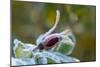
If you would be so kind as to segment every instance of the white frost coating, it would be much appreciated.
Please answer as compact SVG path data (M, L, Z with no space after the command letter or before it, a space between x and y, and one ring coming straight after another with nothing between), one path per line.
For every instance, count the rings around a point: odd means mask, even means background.
M39 64L47 64L47 58L45 57L41 57L39 62L41 63Z
M61 35L63 39L62 40L61 42L71 42L69 43L74 44L70 38L66 35Z
M57 50L59 49L61 45L64 45L61 43L66 43L67 46L67 44L71 46L72 46L70 50L71 51L69 51L65 54L70 55L71 54L76 44L76 41L74 36L71 31L67 30L62 33L59 33L63 35L61 35L63 39L61 39L63 40L59 42L59 46L58 44L57 47L58 45ZM70 37L69 38L69 36L70 36ZM71 37L73 38L70 38Z
M42 56L42 53L40 52L35 52L33 51L32 53L35 59L36 55L38 55Z
M11 66L15 66L22 65L31 65L35 64L35 60L33 58L29 59L29 58L17 59L12 57L12 61L11 59L12 63Z
M37 47L38 46L36 46L32 44L25 43L24 46L23 52L24 51L31 51Z
M62 46L64 42L65 44L63 45L67 44L65 45L70 45L71 47L69 51L65 51L67 52L64 54L69 55L72 53L72 52L74 48L74 44L71 42L66 40L62 40L61 43L60 41L58 46L57 44L56 50L59 50L60 46Z
M35 62L34 58L23 58L21 59L25 64L23 65L30 65L35 64Z
M57 56L51 52L44 51L42 54L44 54L42 55L53 60L54 61L56 62L54 63L61 63L60 59L61 58Z
M22 61L19 59L11 58L12 64L10 65L14 66L18 65L22 65Z
M75 58L68 56L62 54L57 52L53 53L56 54L61 60L61 62L79 62L79 60Z
M54 63L61 63L60 60L60 58L51 52L43 51L44 52L39 52L33 53L34 57L34 58L38 56L42 58L40 60L42 64L47 64L47 58L49 58L53 60L54 61L56 62ZM45 61L42 61L43 60Z
M67 40L64 42L69 41L71 43L72 43L73 46L75 46L76 42L75 36L73 34L71 30L68 29L60 33L63 38L63 40ZM72 38L73 39L70 38L71 36ZM70 36L70 37L69 38L69 36Z
M60 33L61 35L65 35L70 32L72 31L69 29L67 29L65 30Z
M76 58L72 57L70 58L74 58L72 59L76 61L74 62L80 62L80 60Z
M63 38L69 37L67 36L71 36L73 38L74 44L76 44L76 40L75 37L70 29L67 29L60 33L62 36L66 36Z
M18 44L20 41L18 39L14 39L14 44Z
M68 31L67 36L71 36L72 37L71 41L73 38L73 43L76 44L76 40L74 34L71 32L73 31L69 32Z
M40 52L34 52L36 53L33 52L34 57L36 60L36 56L39 60L39 64L47 64L47 58Z
M23 46L24 46L24 43L23 43L17 39L14 39L14 48L18 47L19 43Z

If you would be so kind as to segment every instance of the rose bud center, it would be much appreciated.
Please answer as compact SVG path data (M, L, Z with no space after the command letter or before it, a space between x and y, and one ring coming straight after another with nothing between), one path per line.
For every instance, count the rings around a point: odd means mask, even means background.
M46 38L45 39L43 44L45 49L47 49L51 48L57 44L61 39L62 38L58 35L51 35Z
M46 47L50 47L56 44L59 40L60 39L56 37L51 39L47 42Z

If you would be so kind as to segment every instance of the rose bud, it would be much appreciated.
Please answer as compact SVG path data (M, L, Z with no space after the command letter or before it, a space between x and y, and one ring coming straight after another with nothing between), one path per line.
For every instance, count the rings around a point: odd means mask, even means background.
M61 35L60 35L56 33L54 34L52 34L44 38L40 44L39 44L38 48L41 49L46 49L46 50L50 49L56 45L56 44L62 40L62 39Z
M57 13L55 23L53 27L47 32L44 34L40 35L37 39L36 44L39 46L35 49L33 50L40 49L40 50L43 49L50 49L51 48L60 41L61 37L60 35L56 33L57 34L52 34L50 33L54 32L55 28L56 28L59 21L60 15L60 13L58 9L56 12Z

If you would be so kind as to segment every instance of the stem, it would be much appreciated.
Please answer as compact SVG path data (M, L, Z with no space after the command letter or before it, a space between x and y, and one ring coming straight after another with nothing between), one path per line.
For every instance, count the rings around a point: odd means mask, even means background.
M54 26L47 32L44 34L44 37L50 34L54 31L58 24L60 17L60 11L58 9L56 12L56 18Z

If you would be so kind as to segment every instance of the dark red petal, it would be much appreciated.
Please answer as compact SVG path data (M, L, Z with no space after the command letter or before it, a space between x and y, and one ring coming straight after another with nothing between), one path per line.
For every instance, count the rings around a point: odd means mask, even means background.
M59 39L60 38L56 37L51 39L47 42L46 47L51 47L55 45L59 40Z

